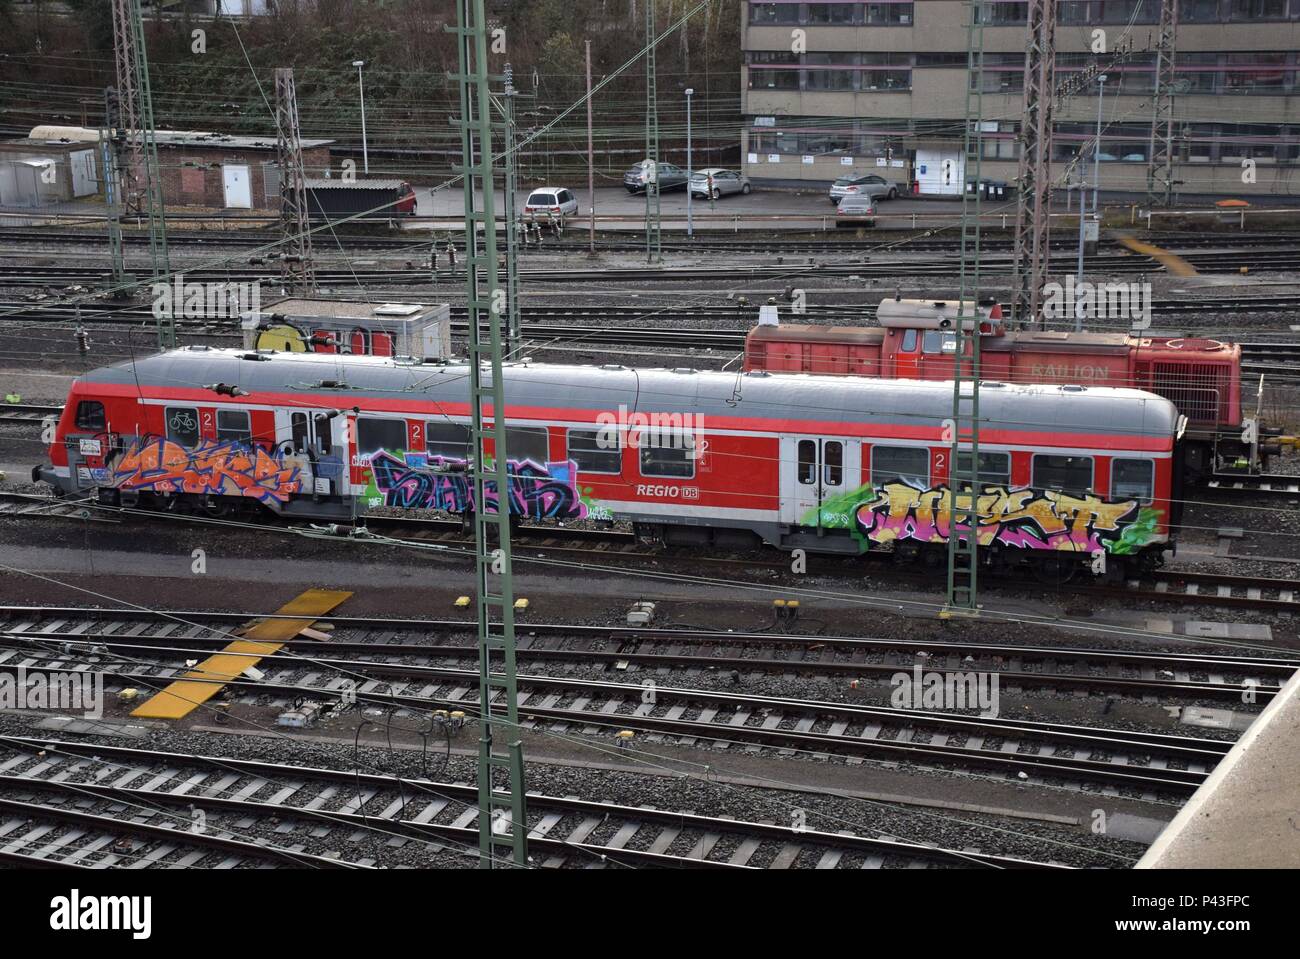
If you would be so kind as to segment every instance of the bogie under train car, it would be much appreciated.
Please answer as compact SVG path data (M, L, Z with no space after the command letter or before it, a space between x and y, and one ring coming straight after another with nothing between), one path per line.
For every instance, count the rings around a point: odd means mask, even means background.
M1186 466L1190 477L1235 468L1245 459L1255 468L1266 468L1268 456L1280 454L1274 430L1247 427L1254 410L1242 411L1241 346L1211 339L1045 330L1008 331L998 305L968 306L966 328L980 331L981 378L1013 383L1039 383L1096 387L1128 387L1148 391L1171 400L1188 420ZM761 323L746 335L745 370L941 380L952 379L958 302L886 299L877 308L878 327L846 327Z
M946 383L709 372L511 363L505 372L510 513L522 519L628 521L641 533L671 545L773 546L834 554L891 548L899 560L941 561L951 529L947 491L953 447L944 438L953 393ZM397 358L254 352L190 347L90 372L73 383L50 453L51 461L32 472L64 494L146 509L238 515L267 511L289 518L347 522L378 506L470 514L477 506L468 472L468 367L463 363L425 363ZM980 555L988 566L1072 572L1106 555L1110 572L1160 563L1178 521L1182 418L1167 399L1135 390L987 383L982 386L978 497ZM499 497L493 487L483 508L495 511Z

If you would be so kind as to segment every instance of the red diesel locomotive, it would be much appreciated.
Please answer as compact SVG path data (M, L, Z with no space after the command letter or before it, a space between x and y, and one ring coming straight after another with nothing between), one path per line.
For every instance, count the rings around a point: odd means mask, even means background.
M1127 333L1087 333L1055 331L1007 331L998 304L981 304L978 310L968 306L967 316L979 314L981 379L1014 383L1044 383L1136 388L1170 399L1188 419L1186 462L1189 475L1208 474L1245 458L1254 464L1277 450L1252 438L1244 423L1241 405L1241 346L1203 338L1146 337ZM877 310L878 327L841 327L760 323L746 337L745 369L820 374L843 374L883 378L952 380L957 302L896 299L883 300ZM977 321L967 319L968 330Z
M505 369L509 491L488 490L488 503L476 504L470 476L468 373L465 363L430 363L404 358L256 352L189 347L89 372L72 385L48 461L32 473L64 494L138 508L234 515L268 511L291 519L350 520L380 506L462 513L497 509L504 494L511 514L527 519L624 521L669 544L758 545L852 554L885 547L904 560L940 558L952 529L947 489L953 456L969 473L971 452L944 439L953 395L947 383L845 377L832 383L815 376L518 364ZM977 504L980 554L988 566L1032 565L1036 570L1073 571L1105 554L1111 571L1160 563L1178 519L1182 419L1168 400L1136 390L991 383L982 386Z

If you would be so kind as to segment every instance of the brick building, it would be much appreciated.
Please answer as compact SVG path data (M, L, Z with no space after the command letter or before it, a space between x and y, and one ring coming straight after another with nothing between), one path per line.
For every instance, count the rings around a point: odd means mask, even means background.
M193 207L216 210L278 210L279 184L275 138L232 135L189 131L157 131L156 136L164 202L167 207ZM15 149L24 144L49 150L52 144L93 143L99 139L100 130L78 127L41 126L34 129L25 141L10 141L6 146ZM304 139L301 144L307 177L325 176L330 167L330 146L334 140ZM97 192L103 196L102 178Z

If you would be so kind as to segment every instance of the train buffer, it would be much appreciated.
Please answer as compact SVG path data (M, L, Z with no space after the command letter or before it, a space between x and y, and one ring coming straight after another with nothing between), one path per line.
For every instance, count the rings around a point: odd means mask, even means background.
M233 681L255 667L262 658L274 654L284 644L315 624L313 617L327 614L353 595L348 591L309 589L276 611L287 618L270 617L258 621L224 649L198 664L182 678L173 682L134 710L131 715L136 718L181 719L216 695L227 681Z

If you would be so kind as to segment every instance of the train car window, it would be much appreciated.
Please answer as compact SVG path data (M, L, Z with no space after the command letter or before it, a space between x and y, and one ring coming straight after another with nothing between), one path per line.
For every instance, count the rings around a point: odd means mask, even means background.
M824 476L824 484L830 486L840 486L843 482L843 444L838 441L826 441L823 446Z
M78 403L75 420L75 427L80 430L99 432L107 430L104 404L98 401L83 400Z
M1112 460L1110 495L1111 499L1126 498L1136 498L1145 502L1152 501L1154 490L1154 462L1143 459L1123 459L1117 458Z
M516 461L529 460L539 464L545 464L549 459L549 433L546 428L524 427L506 427L506 447L508 459Z
M695 473L695 462L694 449L686 435L670 431L654 431L648 430L641 433L640 472L645 477L663 477L692 478Z
M916 329L907 329L904 333L901 348L901 352L915 352L917 347L918 333Z
M914 447L894 447L877 445L872 447L871 458L871 481L873 486L880 487L888 483L903 482L920 489L926 488L929 484L930 451L926 448Z
M815 483L817 466L816 461L816 440L800 440L798 444L798 475L799 483L803 485L811 485Z
M186 448L193 448L198 445L200 436L198 412L196 408L189 408L167 407L165 411L165 424L168 439Z
M469 451L470 430L468 426L444 421L429 421L425 425L428 454L432 456L441 456L447 459L469 461Z
M1004 452L979 452L978 482L981 484L1003 486L1009 486L1011 479L1011 455ZM957 456L957 473L965 474L970 471L971 453L958 451Z
M1093 487L1093 462L1091 457L1050 455L1046 454L1035 454L1032 461L1033 467L1032 485L1037 489L1059 491L1077 495L1084 494Z
M621 438L616 428L606 430L570 430L567 435L568 458L575 461L580 471L607 474L621 474L622 464Z
M384 419L365 417L358 417L357 422L357 451L362 454L374 453L382 449L392 452L404 451L408 448L407 425L404 419Z
M294 452L305 452L308 447L308 423L307 414L302 412L296 412L291 414L292 444Z
M314 416L316 449L319 456L329 456L332 450L331 435L331 419L327 415L319 413Z
M251 443L251 429L249 412L242 410L218 410L216 418L216 437L219 442L239 442L247 445Z

